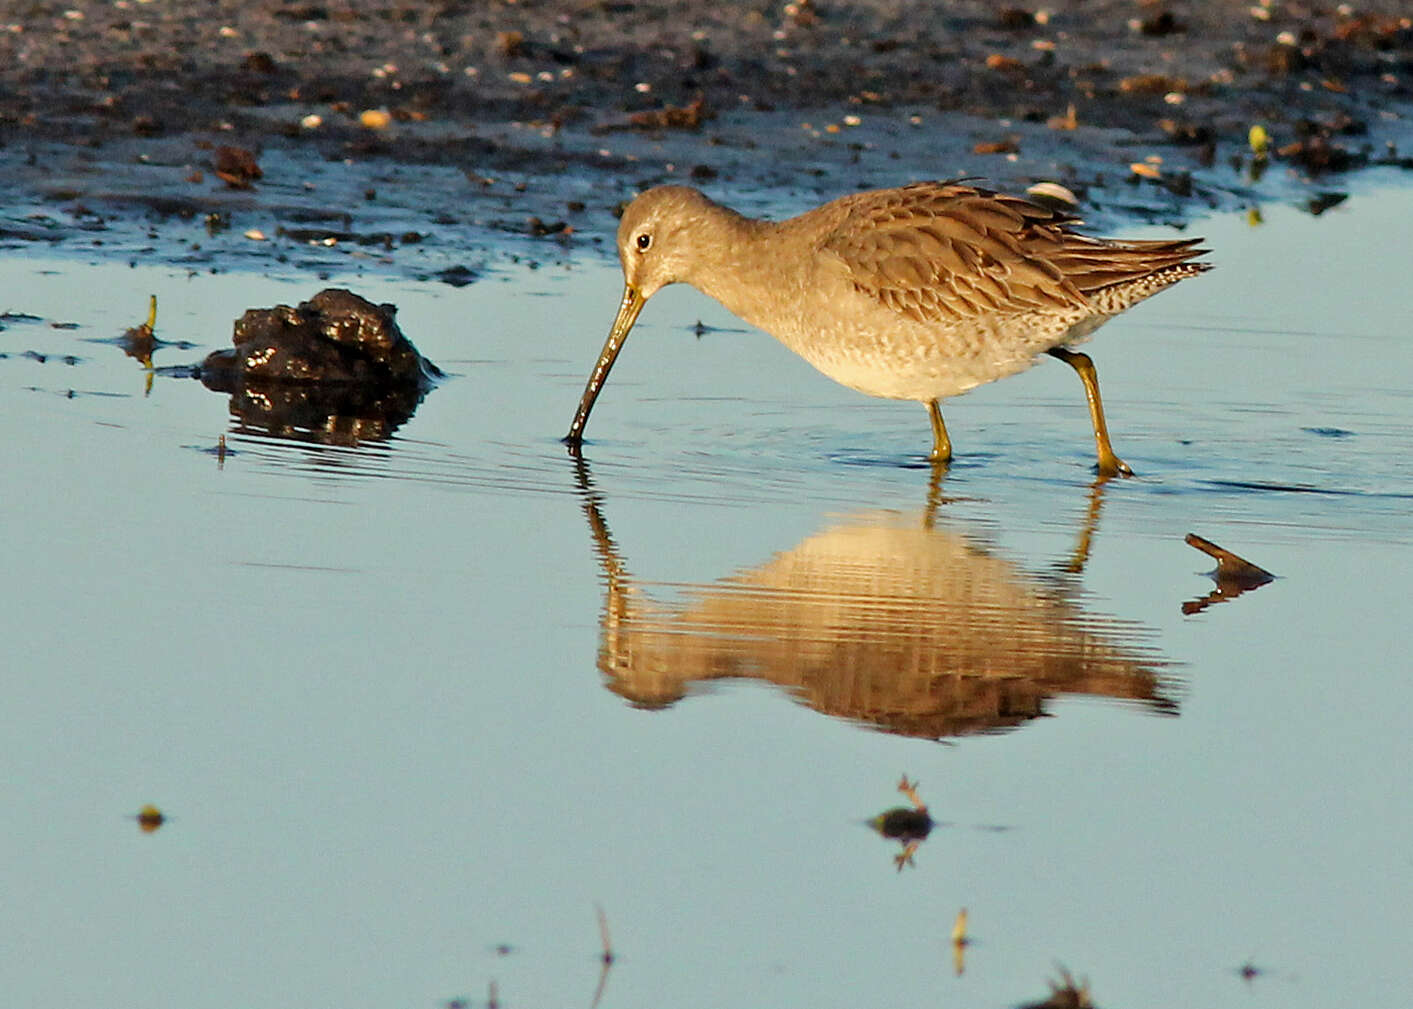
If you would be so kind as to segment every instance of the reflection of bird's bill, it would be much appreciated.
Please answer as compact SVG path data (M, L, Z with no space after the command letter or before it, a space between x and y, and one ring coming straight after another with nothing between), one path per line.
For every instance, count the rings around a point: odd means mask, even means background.
M572 445L578 444L581 440L589 415L615 361L646 300L633 285L625 285L623 296L612 327L590 376L565 441Z

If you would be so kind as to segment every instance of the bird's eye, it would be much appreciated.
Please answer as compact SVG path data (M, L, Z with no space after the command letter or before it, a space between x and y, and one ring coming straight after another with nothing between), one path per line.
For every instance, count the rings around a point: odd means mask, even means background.
M636 238L636 246L639 252L645 251L650 247L652 240L651 234L645 232L639 234Z

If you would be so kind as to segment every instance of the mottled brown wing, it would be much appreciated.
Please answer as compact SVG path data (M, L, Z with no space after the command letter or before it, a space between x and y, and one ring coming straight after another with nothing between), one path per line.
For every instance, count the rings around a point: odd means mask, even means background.
M842 261L855 288L893 309L922 322L945 324L985 316L1090 308L1088 295L1109 285L1126 282L1195 256L1194 241L1114 243L1089 238L1068 229L1075 219L1014 197L956 184L920 183L897 189L860 194L847 200L847 208L838 226L820 243Z
M959 185L920 183L897 189L855 196L844 218L821 245L842 260L856 289L921 322L946 324L992 314L1015 314L1042 309L1082 308L1086 303L1080 291L1044 253L1063 244L1065 218L1023 200Z

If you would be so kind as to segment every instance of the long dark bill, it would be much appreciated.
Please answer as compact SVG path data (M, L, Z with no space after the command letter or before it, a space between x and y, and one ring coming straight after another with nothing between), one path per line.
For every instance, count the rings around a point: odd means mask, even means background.
M644 304L645 300L633 286L627 285L610 332L587 382L582 398L564 441L572 447L581 444L584 429L593 406L624 343Z

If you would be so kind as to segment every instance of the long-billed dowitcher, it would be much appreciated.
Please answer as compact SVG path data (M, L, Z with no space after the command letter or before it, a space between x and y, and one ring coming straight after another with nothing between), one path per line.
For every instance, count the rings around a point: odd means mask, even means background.
M1110 446L1093 361L1070 349L1108 319L1159 290L1209 267L1189 260L1204 253L1196 240L1110 241L1074 232L1075 218L1016 197L956 183L924 182L841 197L784 222L745 218L689 187L663 186L642 193L624 211L616 237L626 285L619 308L565 440L579 445L593 404L645 302L658 290L677 281L690 284L777 339L833 380L870 395L920 401L928 407L933 435L932 460L946 463L953 453L938 401L1027 368L1042 351L1073 366L1085 386L1101 474L1132 473Z

